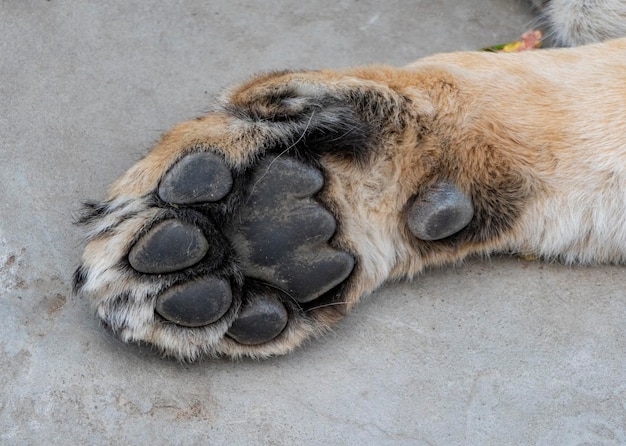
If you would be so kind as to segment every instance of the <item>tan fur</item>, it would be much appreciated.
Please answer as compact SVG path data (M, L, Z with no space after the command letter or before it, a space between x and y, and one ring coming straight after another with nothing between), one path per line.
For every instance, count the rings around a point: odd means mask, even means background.
M82 291L90 295L102 318L119 320L124 340L151 342L169 354L189 360L203 354L264 356L286 353L311 336L325 331L362 297L391 278L410 277L428 266L455 262L472 253L515 252L558 258L567 262L625 262L626 253L626 38L601 44L565 50L541 50L516 54L456 53L432 56L400 69L378 66L335 71L264 75L230 91L224 98L226 109L251 110L258 116L272 115L282 106L267 101L268 94L288 85L304 97L348 97L351 91L364 92L379 102L368 119L385 123L373 136L376 145L363 163L337 153L321 156L326 183L319 199L334 213L340 226L332 244L356 254L357 266L340 301L291 320L287 330L276 339L260 346L242 346L224 336L229 320L211 329L191 329L159 323L153 316L154 298L165 286L128 275L118 266L139 234L160 213L146 200L169 167L188 152L204 148L219 149L232 167L252 164L262 153L263 141L281 137L272 121L244 119L222 110L180 125L164 135L152 151L113 185L106 199L114 211L92 226L92 235L82 260L89 273ZM475 205L485 209L485 227L458 243L418 241L406 227L406 208L412 197L432 183L446 179L473 198ZM112 305L116 296L129 292L128 308L122 312ZM497 212L506 224L490 227L489 212ZM289 104L294 109L300 106L298 97Z
M623 262L626 257L626 54L626 39L572 50L555 50L508 54L461 53L433 56L406 67L411 73L402 72L393 80L402 82L398 88L410 95L413 89L423 107L425 91L429 101L425 111L416 111L432 130L420 145L404 144L390 148L394 155L372 171L383 172L377 195L365 197L358 210L346 202L341 216L346 239L351 240L357 252L365 254L362 263L364 285L354 295L379 284L377 277L387 278L392 269L394 275L412 275L427 265L453 262L472 252L512 251L585 262ZM438 250L423 256L409 247L416 241L406 230L399 210L424 179L429 164L456 172L454 182L464 190L477 183L487 183L501 172L517 172L525 182L530 198L524 204L526 209L513 230L485 243L461 246L446 251ZM359 177L358 170L343 181L353 190L368 190L372 172L368 170ZM345 166L329 162L326 168L337 173L330 178L345 177ZM350 195L339 190L332 196L341 197ZM444 138L449 152L441 152ZM367 77L367 71L358 70L360 77ZM369 77L379 77L379 70ZM445 177L451 172L438 172Z

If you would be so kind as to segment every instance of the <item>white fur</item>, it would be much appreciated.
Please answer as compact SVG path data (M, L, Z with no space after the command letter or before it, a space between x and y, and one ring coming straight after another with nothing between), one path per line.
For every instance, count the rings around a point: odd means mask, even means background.
M542 17L550 29L551 37L557 44L567 46L577 46L626 36L626 1L622 0L552 0L546 1L536 0L532 2L542 10Z

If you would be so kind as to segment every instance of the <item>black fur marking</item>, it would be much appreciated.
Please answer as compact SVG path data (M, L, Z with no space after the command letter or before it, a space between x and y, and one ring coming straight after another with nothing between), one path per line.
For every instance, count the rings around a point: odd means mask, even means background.
M359 119L352 109L345 106L325 106L318 116L313 115L308 118L307 125L301 134L294 134L299 138L292 142L294 155L302 159L311 158L315 159L324 154L345 155L363 162L367 157L371 150L372 135L369 126ZM302 117L303 121L308 117Z
M467 229L472 234L471 241L486 241L498 236L511 229L521 214L529 195L526 188L526 181L520 177L513 175L507 175L507 177L488 185L477 185L471 192L472 201L475 207L475 216Z
M240 119L259 126L260 131L267 125L271 125L273 135L267 150L272 153L288 153L300 159L314 163L323 154L345 155L359 163L366 161L382 139L400 137L409 121L415 124L416 118L410 106L411 100L394 91L381 92L370 88L347 88L337 87L337 91L319 84L307 84L303 86L298 82L310 82L296 79L268 86L261 84L248 87L251 91L236 94L231 103L225 105L225 111ZM259 81L272 79L270 74Z
M275 132L280 131L279 137L269 140L265 151L272 153L287 153L301 160L316 161L321 155L329 153L333 154L346 155L359 159L366 158L370 150L371 133L367 124L360 120L354 111L349 105L327 100L325 104L321 103L311 105L303 110L291 115L275 114L261 118L255 110L251 114L239 108L228 110L242 119L255 121L260 126L271 124Z
M108 203L93 201L88 201L83 204L80 216L75 220L75 224L84 225L92 223L98 220L111 213L111 210Z
M73 292L76 294L78 294L85 282L88 275L88 270L83 266L79 266L75 271L72 278Z

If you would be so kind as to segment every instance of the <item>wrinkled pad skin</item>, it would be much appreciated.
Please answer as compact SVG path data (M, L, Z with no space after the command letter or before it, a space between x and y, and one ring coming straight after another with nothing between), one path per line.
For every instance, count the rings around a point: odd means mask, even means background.
M430 187L427 191L415 200L408 213L408 227L417 238L428 241L444 239L460 231L468 225L473 218L474 212L470 199L453 185L446 182L439 182Z
M171 219L159 223L153 228L133 246L129 254L129 262L134 269L140 272L150 274L162 274L182 270L199 262L207 253L209 245L201 230L195 226Z
M348 253L331 248L327 243L336 231L335 218L310 196L323 187L323 178L320 172L290 158L264 158L256 169L251 182L252 186L247 202L238 219L238 225L232 237L240 253L245 274L270 284L282 290L298 302L305 303L314 300L341 283L349 276L354 266L354 258Z
M170 288L157 298L156 312L166 319L179 325L190 327L197 327L207 325L217 321L225 314L232 304L232 292L230 286L226 281L213 277L209 277Z

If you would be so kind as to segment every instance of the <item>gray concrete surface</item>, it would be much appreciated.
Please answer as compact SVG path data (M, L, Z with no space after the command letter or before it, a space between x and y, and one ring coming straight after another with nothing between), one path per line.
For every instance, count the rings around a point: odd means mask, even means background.
M511 40L528 28L533 15L520 0L347 0L243 2L239 0L115 1L6 0L0 2L0 439L2 445L112 444L415 445L626 445L626 295L624 267L571 267L507 258L471 260L460 266L430 271L412 283L388 285L366 301L332 333L290 356L262 362L213 360L187 365L159 357L147 347L123 345L100 328L86 301L71 295L70 278L81 251L81 233L71 223L84 199L101 198L107 185L142 155L161 132L177 122L201 114L221 88L259 71L281 68L319 68L379 62L400 65L432 52L474 48Z

